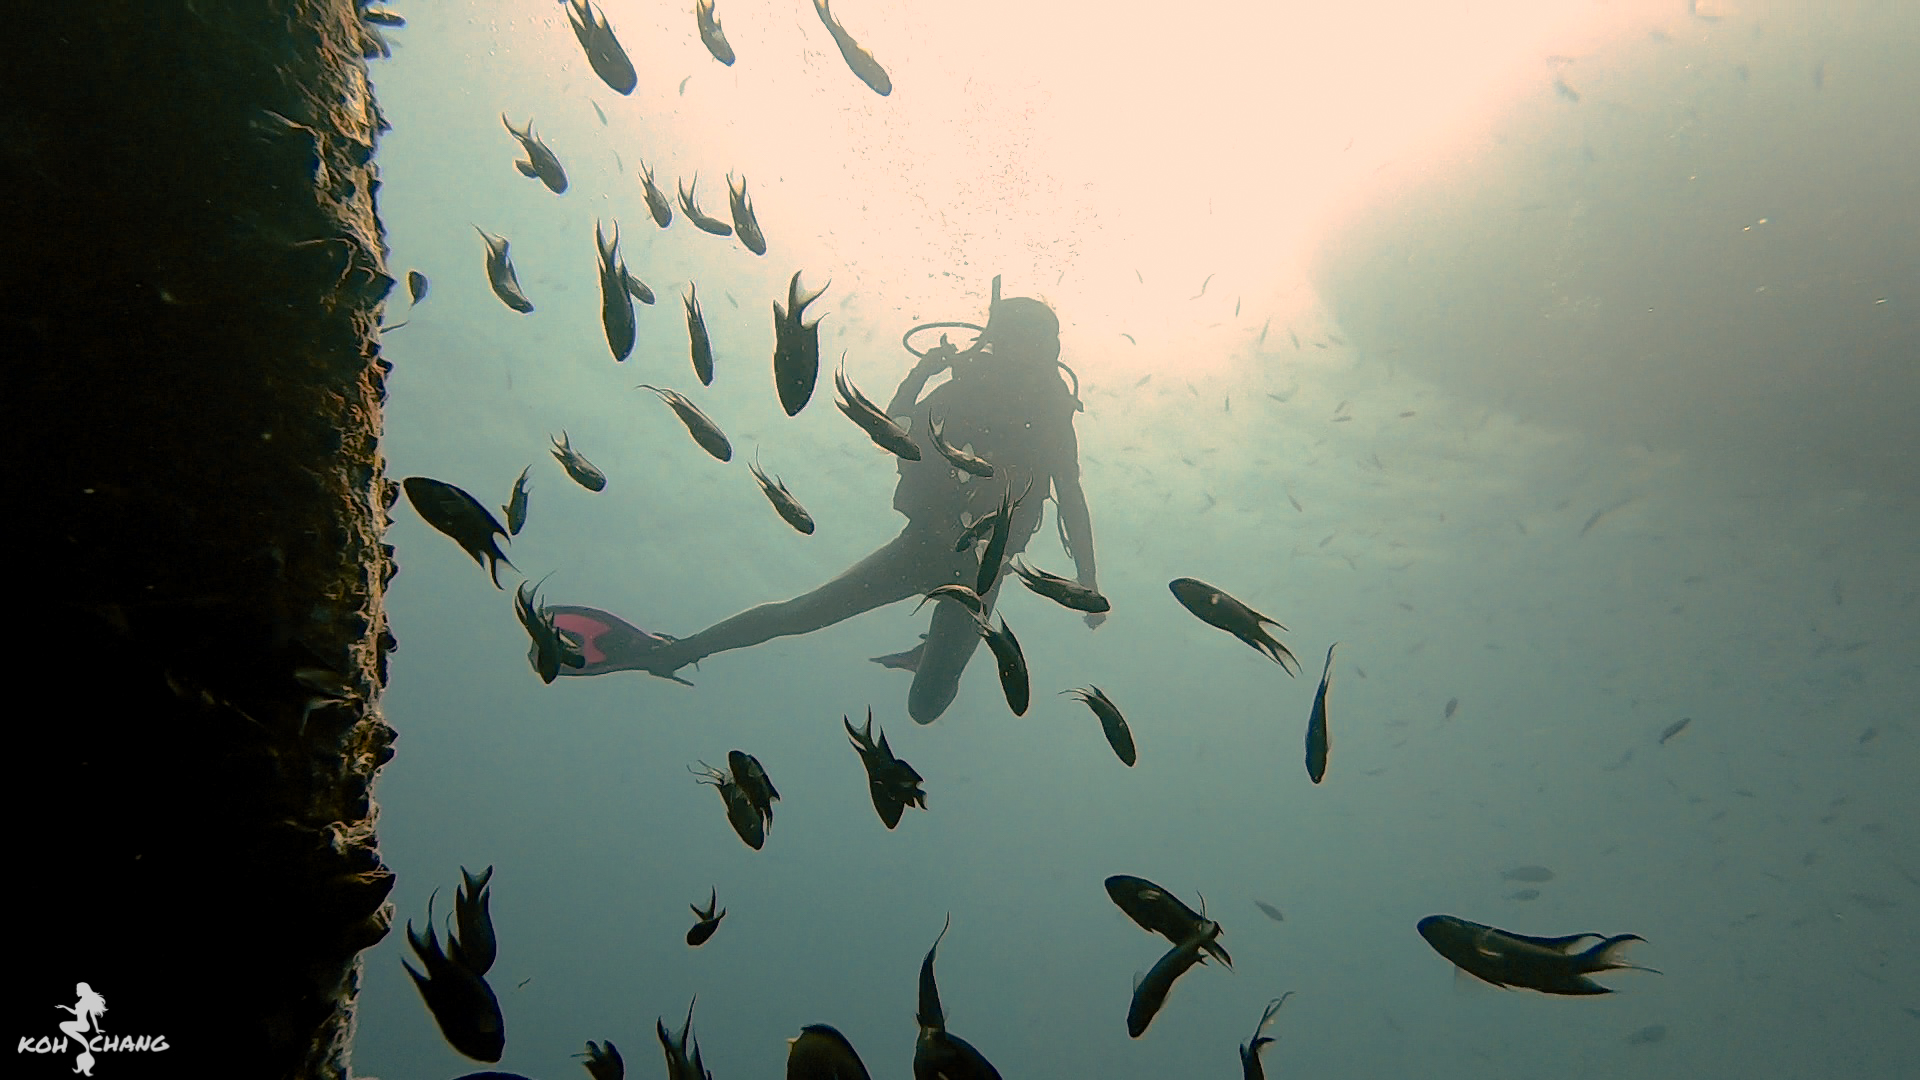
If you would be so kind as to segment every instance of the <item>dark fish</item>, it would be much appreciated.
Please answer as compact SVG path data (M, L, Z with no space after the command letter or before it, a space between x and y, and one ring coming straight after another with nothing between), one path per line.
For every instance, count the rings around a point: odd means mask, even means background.
M1527 902L1537 899L1541 894L1541 890L1534 888L1520 889L1507 897L1508 899L1521 902Z
M913 1066L915 1080L999 1080L1000 1074L977 1050L964 1040L946 1031L933 968L938 945L950 923L950 917L927 954L920 969L916 1018L919 1032L915 1047Z
M442 950L433 928L430 899L428 928L423 936L416 933L409 920L406 928L409 945L426 970L424 975L402 959L403 964L448 1043L462 1055L484 1062L498 1062L504 1050L504 1020L496 997L484 978L456 964Z
M424 477L408 477L401 481L410 503L429 525L456 541L477 563L487 567L491 578L498 589L497 566L502 563L515 568L497 546L493 536L508 537L508 533L483 505L462 489L440 481Z
M603 328L611 351L616 361L624 361L633 349L636 333L633 299L628 290L629 275L619 253L619 232L616 222L611 241L604 236L600 224L596 221L595 238L599 268Z
M868 50L858 44L829 12L829 0L814 0L814 5L817 13L838 47L845 61L854 74L882 97L889 95L892 88L890 77Z
M1011 499L1011 477L999 507L992 516L993 520L985 549L980 556L974 592L984 599L990 595L990 591L998 578L1005 549L1009 539L1011 517L1015 507Z
M790 416L798 416L813 396L813 384L820 378L820 319L801 323L801 313L834 283L830 281L808 296L800 296L800 271L795 270L791 281L787 282L787 308L783 311L778 300L773 301L773 385L780 395L780 406Z
M534 133L531 118L524 129L515 129L504 113L500 116L503 123L514 138L519 141L527 156L527 160L515 160L515 167L525 177L538 179L555 194L562 194L568 189L567 177L557 157L546 143Z
M575 1057L584 1058L583 1064L593 1080L624 1080L624 1062L616 1046L609 1040L602 1044L589 1040L586 1044L586 1052Z
M711 386L714 375L714 359L711 341L697 296L697 285L690 281L688 293L682 298L690 340L690 358L697 376L703 385Z
M710 903L704 910L696 905L689 905L699 921L687 932L685 940L689 947L699 947L712 937L727 912L724 908L717 911L717 890L710 890Z
M781 480L769 478L756 461L749 464L749 468L764 494L772 504L782 519L803 535L811 535L815 530L815 522Z
M600 122L604 127L609 123L606 115L597 102L590 100L590 104L593 108Z
M970 475L987 479L994 475L994 466L980 457L949 444L943 437L943 421L934 418L929 414L929 436L934 448L953 466Z
M395 28L404 28L407 24L403 16L382 8L363 7L358 16L365 22L380 26Z
M428 296L430 285L429 280L425 274L417 270L409 270L407 277L407 282L411 304L417 304L423 301Z
M733 235L731 226L707 215L700 209L695 198L698 176L696 172L693 181L694 191L690 191L683 181L678 188L678 199L681 210L698 228L713 235L725 237Z
M746 193L746 182L743 175L736 189L732 174L728 173L726 178L728 184L730 209L734 230L744 246L754 254L764 256L767 250L764 236L759 227L749 199Z
M1127 1017L1127 1027L1130 1038L1138 1038L1143 1034L1164 1003L1176 980L1197 964L1204 963L1203 949L1220 933L1220 925L1203 920L1196 932L1169 951L1154 965L1135 987Z
M507 517L506 529L510 536L517 536L524 526L527 514L529 497L528 483L531 464L522 471L513 488L509 502L503 509Z
M761 762L752 755L739 750L731 750L728 756L729 768L735 783L769 828L773 818L772 803L780 800L779 794L772 784Z
M961 584L948 584L936 588L925 595L920 605L916 605L915 614L927 601L939 599L948 599L960 604L977 617L984 617L984 603L971 587Z
M1571 103L1576 103L1580 101L1581 95L1565 81L1564 77L1556 76L1553 81L1553 88L1558 96Z
M1110 601L1098 592L1065 578L1024 565L1017 557L1009 564L1029 590L1073 610L1092 613L1103 613L1111 610Z
M1088 706L1101 723L1106 739L1118 758L1129 768L1137 763L1136 748L1128 726L1122 714L1108 696L1097 685L1060 692L1074 695Z
M1555 876L1551 870L1543 866L1527 865L1514 868L1503 872L1501 876L1505 880L1533 883L1544 883L1552 880Z
M1260 1057L1264 1047L1276 1040L1263 1034L1287 998L1292 995L1290 991L1267 1004L1250 1041L1238 1049L1243 1068L1243 1080L1266 1080Z
M1665 1025L1655 1024L1643 1027L1630 1034L1625 1041L1630 1045L1647 1045L1663 1041L1669 1032Z
M752 849L760 851L765 841L765 820L740 787L728 774L701 762L702 771L695 773L697 782L715 787L719 792L725 805L729 822L739 837Z
M1027 667L1020 647L1002 615L998 630L993 629L986 619L976 616L976 625L980 634L989 646L995 658L1004 695L1011 711L1017 716L1024 715L1030 701L1030 685Z
M1625 962L1619 957L1627 945L1645 940L1633 933L1607 937L1591 932L1552 938L1530 937L1445 915L1431 915L1419 921L1417 930L1435 951L1469 974L1498 987L1519 987L1549 994L1576 996L1611 993L1611 989L1593 982L1587 975L1614 970L1654 971ZM1585 949L1581 947L1591 938L1598 942Z
M866 432L875 444L903 459L911 461L921 460L922 454L920 447L903 428L855 387L844 373L844 356L842 366L835 372L836 405L843 414Z
M622 95L630 95L637 85L637 72L612 31L603 11L595 10L587 0L571 0L568 13L569 22L594 71L611 89Z
M1253 903L1261 912L1274 921L1279 922L1284 922L1284 914L1277 908L1256 898Z
M633 298L646 305L654 305L656 298L654 293L648 285L629 270L626 270L624 284L627 292Z
M652 172L642 162L639 167L639 174L643 184L645 199L652 217L660 228L668 228L672 219L671 207L664 195L655 184Z
M722 29L714 10L714 0L695 0L695 11L699 35L712 56L724 65L730 66L734 64L736 56Z
M1146 879L1129 875L1115 875L1105 880L1105 888L1113 902L1143 929L1160 935L1177 945L1190 939L1209 926L1217 926L1158 885ZM1201 948L1227 967L1232 968L1231 956L1214 939Z
M651 390L660 396L674 411L698 445L716 459L723 462L729 461L732 455L731 445L719 427L696 406L684 396L674 391L640 383L636 388Z
M1443 709L1443 721L1451 719L1456 713L1459 707L1459 699L1456 697L1448 700Z
M462 884L456 891L455 923L457 935L449 935L448 956L458 965L477 976L485 976L497 959L497 942L490 914L490 879L494 869L491 865L478 875L470 874L462 865Z
M551 684L558 675L561 665L579 669L585 666L585 657L571 642L560 634L553 615L540 604L535 583L524 579L515 592L515 613L531 639L529 658L531 664L544 683Z
M837 1030L827 1025L808 1025L803 1028L800 1036L788 1040L789 1050L785 1076L787 1080L870 1080L870 1075L849 1041Z
M688 1015L677 1039L671 1036L665 1027L663 1018L657 1018L656 1030L663 1049L668 1069L668 1080L712 1080L702 1062L697 1039L692 1032L692 1014L697 997L690 1002Z
M1657 742L1664 744L1684 730L1690 722L1691 717L1685 717L1667 726L1659 737Z
M1292 653L1265 630L1263 624L1270 624L1286 632L1287 627L1257 612L1225 592L1194 578L1178 578L1169 583L1169 588L1182 605L1203 621L1233 635L1282 666L1289 675L1298 675L1298 662Z
M1319 784L1323 779L1327 768L1330 749L1330 737L1327 720L1326 701L1331 681L1331 666L1337 642L1329 647L1324 669L1311 712L1306 735L1306 767L1312 783Z
M534 306L521 289L509 254L509 241L492 235L476 227L487 247L486 271L489 282L495 295L508 307L523 314L533 312Z
M570 436L564 431L559 439L549 438L553 445L551 452L554 457L563 467L570 477L587 490L595 492L603 490L608 482L604 473L570 446Z
M864 730L857 732L851 728L850 718L843 715L843 723L868 775L870 795L876 810L886 828L892 830L898 825L905 807L910 806L926 809L925 794L920 786L924 779L907 763L893 756L883 730L875 742L873 734L873 715L870 707Z

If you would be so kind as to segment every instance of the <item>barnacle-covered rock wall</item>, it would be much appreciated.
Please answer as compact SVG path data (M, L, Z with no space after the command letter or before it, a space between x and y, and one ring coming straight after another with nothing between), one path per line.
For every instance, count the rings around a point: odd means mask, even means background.
M10 966L20 1035L52 1034L81 981L106 1000L105 1033L164 1036L165 1050L125 1051L206 1076L345 1076L359 953L390 931L392 875L376 852L371 781L394 740L376 708L391 642L380 597L394 566L380 539L391 494L377 452L385 371L377 349L377 316L388 289L372 159L381 123L363 57L374 43L349 0L102 0L47 8L12 25L23 36L0 67L0 186L9 223L0 237L0 352L8 435L12 669L12 853L16 966ZM69 1072L72 1061L16 1055L13 1063ZM103 1052L103 1075L136 1073Z

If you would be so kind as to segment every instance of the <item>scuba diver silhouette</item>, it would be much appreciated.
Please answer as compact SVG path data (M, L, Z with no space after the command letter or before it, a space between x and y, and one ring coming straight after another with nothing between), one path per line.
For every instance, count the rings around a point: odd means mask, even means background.
M919 358L884 409L890 417L910 417L910 435L922 450L921 461L899 459L894 508L908 519L899 535L821 587L789 600L756 606L682 639L647 632L596 608L550 605L557 627L579 648L587 664L561 674L590 675L636 669L681 682L674 671L717 653L748 647L778 637L809 633L887 604L922 595L943 584L974 583L980 566L975 543L957 543L969 524L996 510L1010 487L1013 498L1027 497L1015 506L1004 556L1019 555L1040 526L1045 499L1055 499L1060 536L1083 586L1096 587L1092 526L1080 477L1073 417L1084 406L1061 378L1059 319L1045 303L1028 297L1001 299L996 276L987 326L956 322L924 323L903 335L902 345ZM914 672L908 712L919 723L931 723L951 704L966 665L981 641L973 616L956 604L936 602L924 643L912 649L874 661ZM941 423L945 441L993 463L992 478L973 477L950 464L934 447L929 432L933 421ZM924 330L949 327L978 330L976 340L963 351L946 341L917 353L911 339ZM953 377L920 399L927 382L948 369ZM1000 574L983 600L989 613L1006 574ZM1088 615L1087 626L1096 628L1105 616Z

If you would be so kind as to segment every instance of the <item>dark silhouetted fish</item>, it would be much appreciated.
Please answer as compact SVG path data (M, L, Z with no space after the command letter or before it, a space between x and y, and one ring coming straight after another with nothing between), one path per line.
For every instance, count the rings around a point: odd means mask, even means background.
M729 775L702 762L702 771L695 771L697 782L715 787L722 797L730 824L742 840L752 849L760 850L765 844L765 820L736 782Z
M515 609L517 617L531 639L529 658L534 669L544 683L551 684L559 674L561 667L583 668L586 662L582 653L560 634L555 621L555 616L541 605L537 596L537 584L524 579L516 590Z
M766 243L746 192L746 182L743 175L736 189L733 176L730 172L726 178L728 183L730 208L735 233L746 248L756 255L765 255L767 250Z
M665 1027L663 1018L657 1018L656 1030L663 1049L668 1069L668 1080L712 1080L702 1062L697 1039L692 1033L692 1016L697 997L691 1001L686 1020L677 1039L671 1036Z
M490 916L490 880L494 868L490 865L477 876L461 867L462 883L456 891L455 924L458 933L449 936L448 951L449 958L476 976L486 976L497 958L497 940Z
M696 374L703 385L711 386L714 376L714 356L711 340L697 296L697 285L690 281L688 292L683 298L683 302L690 343L690 359Z
M805 535L811 535L815 530L815 523L811 516L787 488L783 481L769 477L756 461L748 465L756 481L781 518L797 531Z
M977 477L988 478L994 475L994 466L989 462L967 451L954 447L944 439L943 430L944 424L942 420L932 418L929 413L929 437L934 447L950 464L964 472Z
M612 89L623 96L631 94L637 85L637 74L630 60L615 36L603 12L594 8L587 0L570 0L568 15L570 24L595 73Z
M655 294L649 286L630 271L626 269L624 283L628 294L634 299L646 305L653 305L656 300Z
M1327 769L1330 750L1330 737L1327 714L1327 697L1331 682L1331 668L1337 642L1329 647L1322 678L1319 683L1307 728L1305 764L1312 783L1319 784L1323 779Z
M779 794L772 784L762 763L752 755L740 750L731 750L728 756L729 769L736 784L770 829L773 816L772 803L779 801Z
M1106 739L1118 758L1127 766L1132 767L1137 763L1136 748L1128 726L1121 712L1104 691L1095 686L1060 692L1074 695L1086 704L1101 723Z
M690 906L698 921L687 933L685 939L688 946L699 947L713 936L726 913L726 909L717 909L717 890L710 890L710 903L704 910L697 905Z
M1286 632L1287 627L1259 613L1220 589L1193 578L1179 578L1169 583L1169 588L1182 605L1203 621L1228 632L1269 657L1291 675L1297 675L1298 662L1291 652L1264 629L1264 625L1272 625Z
M1167 952L1135 986L1127 1017L1127 1027L1130 1038L1138 1038L1143 1034L1164 1003L1176 980L1197 964L1204 963L1203 949L1221 932L1218 924L1203 920L1201 925L1190 937Z
M698 176L696 172L692 184L692 191L683 181L678 188L678 199L681 210L699 229L713 235L725 237L732 235L732 227L726 223L707 215L699 207L696 199Z
M783 409L790 416L797 415L810 399L816 383L819 366L818 319L810 324L802 322L804 308L823 294L827 286L804 297L800 293L800 271L796 271L790 281L787 307L784 311L777 300L773 304L776 341L773 363L776 387Z
M617 1048L610 1040L600 1044L590 1040L586 1044L586 1053L574 1056L585 1059L582 1063L589 1073L592 1080L624 1080L624 1061Z
M619 253L619 232L616 222L611 240L604 236L600 223L596 221L595 238L599 269L603 328L611 351L616 361L624 361L633 349L636 333L633 299L628 290L628 273Z
M1534 883L1543 883L1553 880L1555 874L1546 867L1534 865L1525 865L1502 872L1502 878L1506 880Z
M1198 932L1214 924L1158 885L1146 879L1129 875L1115 875L1105 880L1105 888L1113 902L1137 924L1147 931L1159 934L1176 945L1193 937ZM1233 965L1229 954L1214 940L1209 940L1203 950L1229 968Z
M714 0L695 0L695 11L699 35L711 55L724 65L732 66L737 58L714 12Z
M1029 590L1073 610L1094 613L1103 613L1111 610L1110 601L1098 592L1071 580L1024 565L1017 558L1009 564Z
M1240 1046L1239 1053L1243 1068L1243 1080L1266 1080L1260 1055L1265 1047L1277 1040L1263 1034L1285 1001L1293 993L1290 991L1267 1004L1249 1042Z
M433 927L430 899L428 928L423 936L416 933L409 920L406 928L409 945L426 970L424 975L402 960L403 967L407 970L445 1038L456 1051L477 1061L498 1062L504 1050L504 1021L497 999L485 979L454 963L440 947Z
M568 180L560 162L549 146L533 132L533 124L530 118L524 129L515 129L505 114L501 114L503 124L513 137L518 140L527 156L527 160L515 160L515 167L525 177L539 180L555 194L562 194L568 189Z
M1690 724L1691 717L1684 717L1666 727L1658 738L1659 744L1664 744L1682 732Z
M1525 988L1548 994L1575 996L1606 994L1614 991L1585 977L1591 974L1616 970L1655 971L1625 962L1619 956L1628 945L1645 940L1632 933L1608 937L1593 932L1550 938L1520 935L1446 915L1431 915L1419 921L1417 929L1430 946L1460 969L1495 986ZM1590 947L1583 947L1588 940L1597 942Z
M1259 899L1254 899L1254 904L1260 911L1275 922L1284 922L1284 915L1281 910Z
M1668 1034L1668 1030L1665 1025L1655 1024L1643 1027L1630 1034L1625 1041L1630 1045L1648 1045L1663 1041Z
M650 214L660 228L668 228L672 219L672 210L669 202L655 183L652 172L642 162L639 166L639 174L643 184L645 198Z
M509 536L517 536L524 526L528 510L529 500L528 482L531 464L522 471L513 488L509 502L503 509L507 517L506 526Z
M785 1076L787 1080L870 1080L870 1075L849 1041L837 1030L827 1025L806 1025L799 1036L788 1040L789 1051Z
M1456 697L1448 700L1443 709L1443 720L1450 720L1456 713L1460 704L1459 699Z
M984 618L976 617L977 629L995 657L1003 693L1011 711L1017 716L1024 715L1030 701L1030 685L1028 671L1020 646L1002 616L997 631Z
M868 775L870 795L876 811L887 829L893 830L900 821L905 807L910 806L926 809L925 794L920 786L924 780L909 764L893 755L883 730L876 741L873 732L873 715L870 707L865 728L857 733L851 726L850 717L843 716L843 722L853 746L859 755Z
M440 481L424 477L408 477L401 482L409 501L428 524L454 540L479 564L486 566L496 588L501 588L496 575L499 563L514 566L499 549L494 537L509 537L508 533L483 505L462 489Z
M553 445L551 453L573 480L588 491L599 492L607 486L607 479L604 473L570 445L570 436L565 430L558 439L549 438Z
M876 445L907 461L918 461L923 456L920 447L901 426L862 393L844 374L844 355L842 365L836 371L834 379L837 393L836 405L842 413L864 431Z
M977 617L984 617L984 603L971 587L963 584L951 584L940 586L925 594L920 605L916 606L915 613L927 602L932 600L947 599L959 604Z
M916 1022L919 1028L913 1062L914 1080L999 1080L1000 1075L981 1053L963 1039L946 1031L933 967L938 946L950 924L950 917L923 960L920 970Z
M531 313L535 308L519 285L509 252L510 244L506 239L489 234L475 226L487 246L486 272L491 287L496 296L509 308L521 313Z
M1011 496L1011 479L1010 477L1000 505L991 516L992 520L985 549L980 556L974 590L983 599L988 597L999 576L1006 546L1010 536L1010 524L1014 506Z
M427 298L431 284L425 274L417 270L409 270L407 277L407 282L411 304L418 304Z
M651 390L670 406L699 446L719 461L726 462L730 460L732 452L730 443L719 427L686 397L675 391L646 384L641 384L635 388Z
M847 64L854 74L881 96L889 95L892 88L890 77L869 51L857 43L830 13L828 0L813 0L816 12L834 40Z

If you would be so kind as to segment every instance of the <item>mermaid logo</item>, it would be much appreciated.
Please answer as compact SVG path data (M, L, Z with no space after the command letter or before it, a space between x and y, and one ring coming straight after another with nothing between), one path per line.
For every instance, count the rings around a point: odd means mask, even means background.
M16 1053L51 1054L64 1055L71 1049L77 1050L72 1073L92 1077L97 1053L128 1051L141 1052L160 1052L169 1048L165 1036L115 1036L104 1033L102 1018L108 1010L103 996L95 991L84 981L75 986L76 1002L72 1005L55 1005L56 1009L70 1013L72 1018L58 1023L60 1037L42 1036L38 1038L23 1035L18 1041Z

